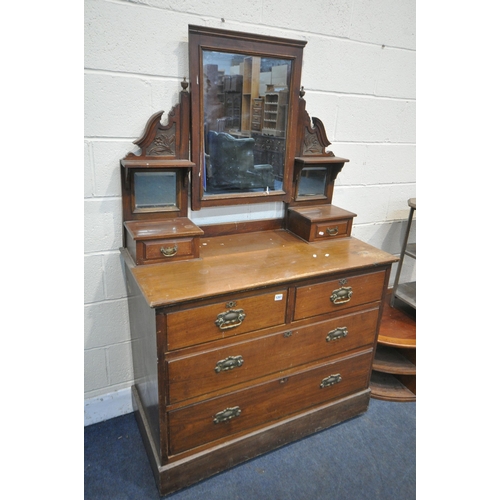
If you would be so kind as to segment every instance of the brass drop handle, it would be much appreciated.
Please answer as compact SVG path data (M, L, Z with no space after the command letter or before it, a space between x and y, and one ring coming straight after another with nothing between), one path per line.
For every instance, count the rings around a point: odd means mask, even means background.
M342 287L333 291L330 297L331 302L334 304L343 304L349 302L352 296L353 292L351 287Z
M231 329L241 325L246 316L243 309L239 309L235 310L231 309L231 310L218 314L215 324L222 330Z
M217 413L214 417L213 423L217 424L221 423L232 419L239 416L241 414L241 410L239 406L235 406L237 407L227 408Z
M338 226L333 227L335 228L326 228L326 231L329 236L334 236L338 234Z
M340 374L333 374L323 379L320 385L320 388L324 388L341 382L342 378Z
M174 247L168 247L166 248L162 247L161 246L160 251L164 257L171 257L177 254L178 249L177 245L172 246Z
M238 367L241 367L244 361L242 355L236 356L230 356L224 359L219 361L216 363L215 372L219 373L222 371L226 371L231 370Z
M334 330L331 331L327 334L326 339L327 342L334 341L347 336L348 332L348 331L347 327L339 327Z

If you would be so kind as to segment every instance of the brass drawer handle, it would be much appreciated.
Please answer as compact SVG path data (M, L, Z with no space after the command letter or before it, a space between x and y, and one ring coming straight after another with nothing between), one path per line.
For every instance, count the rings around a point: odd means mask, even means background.
M226 371L231 370L238 367L241 367L244 361L242 355L236 356L230 356L223 360L221 360L216 363L215 372L219 373L222 371Z
M339 230L338 231L338 226L333 227L335 228L326 228L326 231L329 236L334 236L338 234Z
M166 248L162 247L161 246L160 251L164 257L171 257L177 254L178 249L177 245L172 246L174 247L168 247Z
M334 341L347 336L348 332L348 331L347 327L339 327L329 332L326 337L326 341L329 342L333 340Z
M216 414L213 421L216 424L218 424L229 420L239 416L241 413L241 411L240 407L236 406L237 407L227 408Z
M342 381L342 378L340 374L333 374L323 379L320 385L320 388L331 386L338 383Z
M333 291L330 297L331 302L334 304L343 304L349 302L352 296L353 292L351 287L342 287Z
M222 330L232 329L238 326L242 323L246 316L243 309L234 310L232 308L231 310L218 314L215 324Z

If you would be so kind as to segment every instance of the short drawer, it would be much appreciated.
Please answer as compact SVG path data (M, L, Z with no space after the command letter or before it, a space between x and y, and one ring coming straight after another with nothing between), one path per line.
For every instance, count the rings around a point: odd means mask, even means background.
M352 220L340 220L327 223L317 224L313 225L314 240L318 240L339 237L344 237L349 235L348 231L349 225Z
M339 311L351 307L375 301L381 300L382 296L385 279L385 271L379 271L340 279L336 279L321 283L298 287L296 291L296 302L294 315L294 319L297 320L328 313Z
M288 293L287 289L280 290L242 298L236 297L230 300L166 314L167 334L167 350L173 350L266 328L284 324Z
M312 207L297 207L289 208L288 213L288 229L293 233L305 240L310 242L328 239L347 237L351 235L354 213L339 208L331 205L320 205Z
M363 390L368 387L372 350L366 350L356 355L348 356L332 362L320 365L246 389L238 391L197 404L168 412L169 432L169 454L177 454L220 439L227 438L237 433L250 430L257 426L269 423L329 401Z
M143 246L144 263L163 262L189 258L193 258L198 256L196 250L194 238L185 238L183 239L170 239L142 242L138 243Z
M282 371L364 346L372 346L375 338L379 309L375 308L366 311L345 315L326 321L295 329L287 330L264 337L236 343L226 347L222 347L166 361L169 383L169 400L171 404L253 380Z
M124 222L126 245L130 255L136 265L152 264L197 258L199 257L200 237L205 233L189 219L185 217L179 217L166 220L137 220Z

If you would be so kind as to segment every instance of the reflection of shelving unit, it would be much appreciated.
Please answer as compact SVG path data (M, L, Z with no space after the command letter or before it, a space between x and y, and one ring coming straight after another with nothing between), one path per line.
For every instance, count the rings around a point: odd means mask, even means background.
M416 259L416 243L408 244L409 236L414 213L416 209L416 198L410 198L408 202L410 213L394 284L390 298L390 307L386 307L380 328L370 385L372 392L372 397L385 400L403 402L416 400L416 281L405 283L399 283L405 255Z
M241 111L242 93L242 75L225 75L223 78L224 104L224 116L225 120L224 125L224 129L226 130L234 128L239 130L241 122L241 117L242 109Z
M252 120L251 127L252 131L257 131L257 132L261 131L262 127L263 105L263 100L264 99L260 98L253 99L252 114Z
M241 131L248 131L253 127L252 119L253 111L252 107L255 99L259 97L260 64L262 58L258 57L245 57L243 64L243 81L242 104L242 110Z
M288 97L288 91L281 91L277 92L269 92L264 95L264 108L263 127L262 131L264 134L278 136L283 136L286 122L287 103Z

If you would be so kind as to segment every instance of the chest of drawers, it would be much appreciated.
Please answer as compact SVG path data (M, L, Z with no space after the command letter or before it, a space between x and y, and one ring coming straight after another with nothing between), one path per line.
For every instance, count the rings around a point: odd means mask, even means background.
M161 495L170 493L258 455L365 412L370 400L369 382L380 317L391 265L395 258L354 238L331 239L308 243L283 229L250 233L200 238L198 259L140 266L124 251L128 289L135 383L133 390L135 410Z

